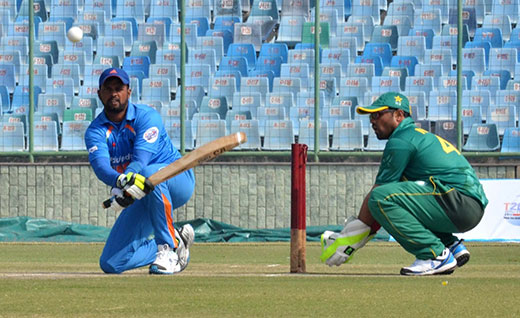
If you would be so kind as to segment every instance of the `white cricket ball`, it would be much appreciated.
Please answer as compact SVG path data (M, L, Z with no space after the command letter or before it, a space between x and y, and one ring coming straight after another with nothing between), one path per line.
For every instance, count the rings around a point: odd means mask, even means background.
M83 37L83 33L82 29L76 26L73 26L68 30L67 35L68 39L72 42L77 42L81 41Z

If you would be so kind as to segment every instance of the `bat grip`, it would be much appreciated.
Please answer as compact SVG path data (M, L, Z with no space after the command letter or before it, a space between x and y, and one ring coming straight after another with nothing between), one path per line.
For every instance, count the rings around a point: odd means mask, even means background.
M107 209L111 207L112 203L115 198L116 197L112 197L104 201L103 202L102 204L103 208Z

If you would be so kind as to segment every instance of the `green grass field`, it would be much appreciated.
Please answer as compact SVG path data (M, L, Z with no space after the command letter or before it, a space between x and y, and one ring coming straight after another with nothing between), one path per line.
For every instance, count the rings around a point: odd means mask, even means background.
M289 274L289 243L235 244L195 244L192 248L191 264L185 271L176 276L150 276L144 268L117 275L104 275L98 267L98 258L103 244L34 244L0 243L0 317L287 317L417 317L436 316L459 317L519 317L520 311L520 244L507 244L467 243L472 255L469 263L448 276L418 277L403 277L398 274L401 267L411 264L414 259L395 243L379 243L373 242L357 253L351 263L332 269L319 262L319 244L307 243L307 274Z

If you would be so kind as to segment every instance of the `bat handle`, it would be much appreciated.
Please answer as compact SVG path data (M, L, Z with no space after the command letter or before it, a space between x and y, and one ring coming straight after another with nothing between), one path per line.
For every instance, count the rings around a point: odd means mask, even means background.
M114 202L115 197L114 196L110 198L104 201L103 201L102 205L104 209L107 209L111 207L113 200Z

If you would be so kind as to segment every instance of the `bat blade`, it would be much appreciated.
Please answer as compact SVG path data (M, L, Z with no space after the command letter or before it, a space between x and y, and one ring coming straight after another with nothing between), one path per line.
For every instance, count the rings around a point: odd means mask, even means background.
M173 177L202 163L210 160L230 150L247 141L247 136L242 132L238 132L233 134L225 136L209 142L199 147L172 163L159 170L147 179L155 186ZM109 208L112 203L114 198L112 198L103 202L103 208Z

